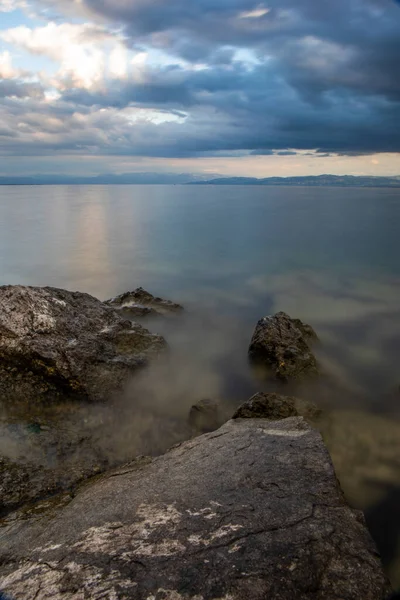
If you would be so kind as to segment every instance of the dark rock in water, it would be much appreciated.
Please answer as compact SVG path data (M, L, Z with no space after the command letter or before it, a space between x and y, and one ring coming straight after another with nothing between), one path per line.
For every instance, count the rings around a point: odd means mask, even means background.
M139 325L123 319L112 309L90 295L53 288L46 288L15 286L2 286L0 290L0 397L5 401L21 401L25 403L48 402L72 398L100 401L106 399L122 385L130 374L146 363L148 358L156 354L167 345L162 337L151 333Z
M218 401L210 399L204 399L192 406L189 415L189 424L193 431L197 433L205 433L213 431L222 425L221 407Z
M22 465L5 458L0 458L0 516L4 516L8 512L13 509L31 501L42 495L43 490L52 487L47 474L45 470L39 468L35 465L30 464ZM40 482L39 484L37 476L40 471ZM32 481L36 481L36 485L32 484ZM60 491L56 487L55 492Z
M0 515L5 516L15 509L47 498L59 492L73 490L80 482L122 462L107 451L107 443L104 439L106 431L101 425L101 419L96 419L92 424L87 418L85 409L91 405L72 402L36 408L45 412L49 408L60 409L59 419L36 422L25 422L14 419L10 422L4 420L0 421ZM107 405L97 406L91 409L96 412Z
M2 525L0 551L0 588L6 595L27 600L75 600L79 597L145 600L266 600L310 600L383 600L390 591L374 546L361 514L349 508L338 485L330 458L319 434L298 417L276 422L260 419L231 420L217 431L192 440L151 461L141 460L83 485L69 503L25 520L15 513L13 521Z
M154 296L140 287L133 291L125 293L106 301L106 304L130 316L137 317L161 315L166 315L179 312L183 310L182 306L167 300Z
M249 347L249 356L252 362L266 367L271 374L278 379L286 381L293 379L300 379L307 376L314 376L318 375L317 361L310 348L309 342L318 338L311 326L304 324L299 319L291 319L284 311L272 316L265 317L258 322Z
M105 464L92 465L91 467L80 465L78 463L66 465L53 469L48 468L29 462L15 462L0 456L0 519L16 509L74 487L80 482L105 470Z
M315 420L320 416L321 412L315 404L293 397L284 396L274 393L257 393L247 401L240 406L233 416L233 419L244 418L263 418L273 420L278 420L296 416L302 416L308 420Z

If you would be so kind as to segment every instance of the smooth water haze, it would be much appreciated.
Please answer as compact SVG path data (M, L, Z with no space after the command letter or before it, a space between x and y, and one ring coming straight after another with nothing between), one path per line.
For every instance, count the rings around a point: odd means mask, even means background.
M0 284L46 285L87 292L103 300L141 285L152 293L182 303L186 309L184 317L146 321L146 326L165 335L171 347L167 363L160 362L139 377L125 398L127 403L153 402L167 416L186 411L193 401L206 397L220 398L234 407L257 390L270 389L265 382L258 381L247 363L247 347L258 318L282 310L313 325L321 341L315 348L323 373L321 383L285 389L319 403L325 415L321 430L331 452L342 486L351 504L366 511L367 519L393 582L400 585L400 376L399 361L400 339L400 192L394 189L265 187L261 186L20 186L0 187ZM124 406L123 428L114 437L128 439L127 429L136 419L132 408L130 423Z

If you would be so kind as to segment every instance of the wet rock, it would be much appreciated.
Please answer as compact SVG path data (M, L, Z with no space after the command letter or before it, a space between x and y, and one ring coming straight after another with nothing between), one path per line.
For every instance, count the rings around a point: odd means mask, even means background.
M319 434L298 417L274 422L263 419L231 420L217 431L194 439L149 462L142 460L85 484L71 501L45 516L14 521L3 526L0 550L0 588L5 594L26 600L72 600L80 596L94 599L111 598L191 600L198 599L263 600L267 598L283 600L338 600L383 600L390 591L373 544L361 514L350 509L338 485L329 455Z
M4 517L14 510L49 497L60 492L74 488L80 482L105 470L105 464L92 465L91 467L81 465L77 463L64 465L52 469L30 462L16 462L4 457L0 459L0 518Z
M84 423L85 413L79 408L92 405L71 403L70 415L65 410L58 421L51 420L34 422L15 420L10 421L4 420L0 421L0 515L4 516L18 507L44 499L59 492L73 489L80 482L117 464L107 452L106 442L101 441L100 437L104 438L105 432L101 425L95 430ZM51 405L56 407L65 405Z
M278 379L285 381L318 375L317 361L311 350L309 343L318 338L311 326L304 324L299 319L291 319L284 311L271 316L265 317L258 322L249 347L249 357L252 362L267 368L269 373Z
M210 399L204 399L192 406L189 415L189 425L194 433L205 433L213 431L219 427L222 423L221 405L218 401Z
M244 418L263 418L273 420L278 420L296 416L302 416L308 420L315 421L320 416L321 411L315 404L298 398L285 396L274 393L257 393L247 401L240 406L233 416L233 419Z
M182 311L183 307L176 303L154 296L140 287L133 291L125 293L106 301L107 304L127 315L134 317L138 317L162 315L166 315L176 313Z
M139 325L123 319L112 309L88 294L67 291L59 289L17 286L2 286L0 290L0 395L3 401L21 401L25 403L51 402L71 398L102 402L123 385L127 377L165 347L165 342L162 337L151 333Z

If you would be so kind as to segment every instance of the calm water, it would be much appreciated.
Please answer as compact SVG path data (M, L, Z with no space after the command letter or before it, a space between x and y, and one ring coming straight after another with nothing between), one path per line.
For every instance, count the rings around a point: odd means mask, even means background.
M49 285L88 292L102 300L140 285L152 292L185 304L187 315L179 320L149 322L149 327L167 335L173 355L167 369L158 367L157 376L141 383L143 392L155 396L165 406L185 405L206 395L225 398L236 404L264 386L250 371L246 359L247 346L257 319L281 309L312 324L322 340L316 351L326 376L320 385L289 390L311 398L323 407L328 417L322 428L345 492L354 506L364 509L393 581L400 586L400 368L400 291L400 192L395 190L359 189L186 186L51 186L47 187L0 187L0 284Z

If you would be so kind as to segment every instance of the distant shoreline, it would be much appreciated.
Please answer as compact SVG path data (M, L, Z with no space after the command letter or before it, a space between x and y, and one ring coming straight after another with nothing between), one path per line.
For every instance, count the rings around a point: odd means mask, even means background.
M218 177L208 180L201 180L199 175L171 174L133 173L134 174L112 175L108 174L94 177L38 176L26 177L0 177L0 186L31 186L54 185L174 185L255 186L296 187L331 187L400 188L400 177L344 176L329 175L290 177L271 177L260 179L248 177Z

